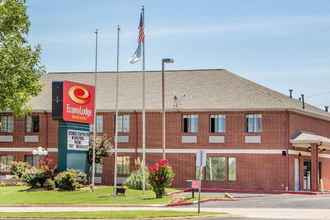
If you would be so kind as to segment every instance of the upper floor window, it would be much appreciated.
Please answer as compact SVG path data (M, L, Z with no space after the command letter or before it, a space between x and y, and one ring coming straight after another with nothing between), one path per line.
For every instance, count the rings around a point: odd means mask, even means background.
M198 115L183 115L183 132L191 132L193 133L198 132Z
M29 133L38 133L39 131L39 127L40 123L39 122L39 116L37 115L29 115L27 116L26 117L26 132Z
M0 156L0 172L10 172L11 163L14 161L14 156L6 155L8 156Z
M118 132L129 132L130 126L129 127L130 123L130 118L129 116L131 115L119 115L117 121L117 126Z
M260 114L247 114L246 117L246 131L249 132L262 132L262 115Z
M103 115L97 115L96 118L96 133L103 133ZM90 132L93 132L93 128L94 130L93 126L95 125L91 124L90 127Z
M0 118L0 132L5 132L9 133L13 132L14 123L13 116L5 115L1 115Z
M210 118L210 132L213 133L218 133L225 132L225 115L211 115Z

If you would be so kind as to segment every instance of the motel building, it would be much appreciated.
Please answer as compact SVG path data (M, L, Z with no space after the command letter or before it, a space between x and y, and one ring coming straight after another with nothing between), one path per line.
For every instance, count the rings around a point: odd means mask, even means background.
M166 135L166 157L176 173L172 186L183 188L187 186L187 180L196 179L196 162L198 153L202 150L206 152L207 158L202 185L206 189L260 192L291 191L330 191L330 113L292 97L275 91L250 81L223 69L204 69L202 70L187 70L167 71L165 77ZM39 145L47 149L51 158L57 159L58 121L52 119L52 82L66 80L94 85L94 76L92 72L67 72L65 73L50 73L42 78L43 91L31 100L32 114L28 116L19 118L8 112L1 113L0 117L2 125L0 132L0 172L3 178L9 172L10 162L14 160L23 160L35 165L39 160L31 152ZM119 107L120 111L118 119L118 171L119 181L123 181L136 167L137 159L142 157L142 119L141 115L142 101L142 72L119 72ZM161 75L158 71L147 71L146 79L146 163L150 164L162 158ZM115 92L116 72L99 72L97 76L96 103L97 112L96 127L97 135L106 135L113 138L115 132ZM112 154L96 167L96 181L100 184L113 184L114 155Z

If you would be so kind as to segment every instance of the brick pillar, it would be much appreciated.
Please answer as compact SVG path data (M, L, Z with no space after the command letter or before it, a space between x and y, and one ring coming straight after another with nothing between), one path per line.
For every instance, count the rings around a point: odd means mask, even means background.
M317 191L319 190L318 177L318 168L319 164L318 153L318 145L316 144L312 144L311 149L311 190L313 191Z

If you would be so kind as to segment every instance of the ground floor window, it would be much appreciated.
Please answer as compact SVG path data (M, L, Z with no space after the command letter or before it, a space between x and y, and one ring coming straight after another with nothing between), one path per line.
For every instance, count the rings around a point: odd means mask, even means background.
M234 157L220 157L212 156L207 158L206 163L205 171L205 175L204 179L210 181L236 181L237 179L237 173L236 158ZM198 178L199 173L199 169L197 166L196 171L196 178Z
M101 176L103 172L103 164L101 163L96 163L95 166L95 174L99 176Z
M96 163L95 166L95 183L100 184L102 183L103 165L102 163Z
M4 172L5 173L10 172L11 163L14 161L14 156L11 156L8 155L4 156L0 156L0 172Z
M32 166L38 166L39 164L39 160L40 160L39 156L35 155L25 155L24 158L24 162L25 162Z
M236 158L232 157L228 157L228 181L236 181L237 176L236 175Z
M121 177L125 177L129 175L130 171L130 160L129 156L118 156L117 159L117 175Z
M224 181L226 176L226 158L224 157L208 157L206 161L206 180L215 181Z

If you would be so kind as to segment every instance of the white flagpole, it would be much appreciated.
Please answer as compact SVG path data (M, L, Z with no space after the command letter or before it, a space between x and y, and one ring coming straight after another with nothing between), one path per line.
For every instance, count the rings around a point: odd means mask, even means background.
M92 174L91 185L92 191L94 191L95 183L95 157L96 139L96 113L97 109L96 104L97 83L98 62L98 29L96 29L95 34L96 35L95 42L95 63L94 82L95 89L94 98L94 112L93 131L93 137L92 162Z
M146 185L145 183L146 179L145 175L146 155L146 131L145 112L145 40L143 37L143 41L142 62L142 105L142 146L143 156L142 154L143 160L142 158L143 164L143 168L142 172L143 176L143 194L145 191ZM142 6L142 12L143 24L143 28L145 28L144 10L144 6Z
M120 27L118 24L117 29L117 64L116 83L116 89L115 108L115 141L114 145L115 143L114 168L114 184L113 195L116 196L117 178L117 157L118 139L118 114L119 112L118 107L119 89L119 47L120 39L119 41L120 33Z

